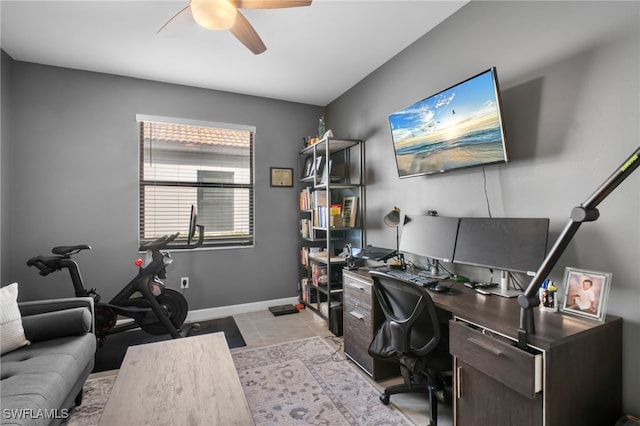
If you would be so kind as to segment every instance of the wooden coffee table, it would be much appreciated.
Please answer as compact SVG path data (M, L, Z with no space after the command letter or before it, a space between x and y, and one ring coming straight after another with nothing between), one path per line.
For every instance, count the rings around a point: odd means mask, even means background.
M143 425L250 425L254 422L223 333L216 333L133 346L128 348L111 393L100 420L101 426Z

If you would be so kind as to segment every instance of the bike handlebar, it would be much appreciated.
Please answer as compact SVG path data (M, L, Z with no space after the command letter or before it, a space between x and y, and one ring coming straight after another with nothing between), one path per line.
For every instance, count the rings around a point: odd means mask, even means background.
M25 263L29 267L34 266L40 270L39 274L45 276L51 273L62 269L62 262L70 261L71 255L76 254L83 250L92 249L87 245L74 245L70 246L63 246L53 247L52 252L58 256L39 256L33 257ZM163 249L168 248L195 248L199 247L203 244L204 236L204 227L198 224L199 232L199 238L195 245L184 245L168 246L180 235L179 231L173 234L162 236L142 247L143 249L158 252Z
M167 247L168 244L177 238L181 234L178 232L170 235L165 235L149 243L142 247L146 250L158 251L162 249Z
M38 268L40 272L39 273L40 275L45 276L55 271L60 269L59 263L60 257L48 257L39 256L31 258L27 262L27 266L34 266Z
M204 225L196 225L198 232L198 240L193 244L189 243L185 244L171 244L180 234L179 232L174 234L169 235L165 235L149 243L141 248L145 250L151 250L172 249L194 249L202 246L204 242Z

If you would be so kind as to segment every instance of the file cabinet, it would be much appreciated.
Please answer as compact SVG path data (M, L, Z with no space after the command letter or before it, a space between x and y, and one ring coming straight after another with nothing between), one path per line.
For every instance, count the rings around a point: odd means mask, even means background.
M354 271L343 270L343 301L344 309L343 313L344 351L346 356L366 372L375 380L399 374L398 368L394 365L373 359L368 353L368 348L378 327L384 320L384 316L375 298L372 281L365 269Z

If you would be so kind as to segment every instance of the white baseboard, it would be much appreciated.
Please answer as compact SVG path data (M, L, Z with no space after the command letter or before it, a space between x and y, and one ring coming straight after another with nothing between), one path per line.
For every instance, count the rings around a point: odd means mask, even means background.
M289 297L291 298L286 298L242 304L195 310L189 311L185 322L191 322L202 321L229 316L236 314L251 312L266 309L271 306L274 306L286 304L292 304L294 305L298 303L298 297Z

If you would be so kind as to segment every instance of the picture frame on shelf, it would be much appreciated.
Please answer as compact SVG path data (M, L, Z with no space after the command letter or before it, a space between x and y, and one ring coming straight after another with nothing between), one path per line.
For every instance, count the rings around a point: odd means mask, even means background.
M358 203L358 196L344 196L342 203L342 209L343 227L355 227L357 217Z
M325 160L324 156L317 156L314 168L314 173L313 171L312 176L314 176L314 178L320 177L323 172L323 169L325 164Z
M322 170L321 176L320 183L328 183L331 175L331 171L333 162L334 161L330 159L327 161L325 161Z
M314 161L312 156L308 156L305 160L305 163L302 170L301 177L303 179L312 176L313 171Z
M271 167L270 170L270 187L293 187L293 168Z
M602 321L604 321L608 299L608 295L611 283L612 273L583 270L571 267L566 267L563 284L564 290L564 299L561 306L561 312L572 314Z

